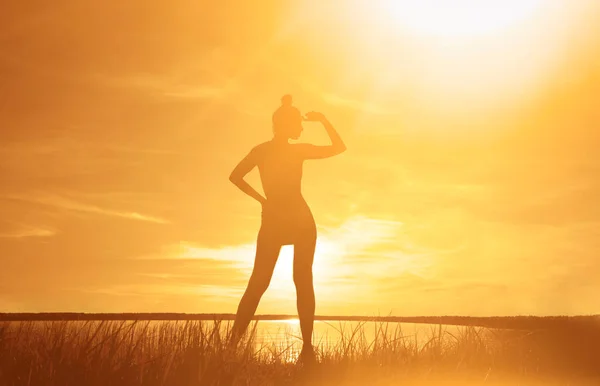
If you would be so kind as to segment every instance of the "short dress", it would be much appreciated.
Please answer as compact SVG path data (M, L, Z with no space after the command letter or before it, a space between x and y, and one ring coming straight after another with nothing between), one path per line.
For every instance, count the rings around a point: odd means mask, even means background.
M266 204L263 208L261 219L261 227L259 232L259 236L267 237L274 242L284 245L296 244L302 242L313 242L316 238L316 227L313 215L306 202L302 199L274 204Z

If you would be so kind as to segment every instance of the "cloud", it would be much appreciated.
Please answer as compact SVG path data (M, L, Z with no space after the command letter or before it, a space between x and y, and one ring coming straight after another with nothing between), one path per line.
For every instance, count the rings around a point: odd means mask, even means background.
M25 188L30 190L41 181L53 180L58 183L76 182L83 176L95 175L99 177L103 175L115 176L115 169L124 172L119 174L144 172L142 165L150 163L160 164L166 160L171 161L181 154L180 149L173 150L161 145L157 146L135 145L130 142L126 143L124 141L87 138L85 132L94 131L92 126L74 125L67 128L73 135L45 135L41 133L36 134L36 138L22 138L18 140L7 141L0 145L0 155L3 165L3 183L0 187L0 191L20 190ZM97 178L99 185L101 178Z
M193 81L189 81L184 83L178 80L182 75L174 76L167 74L130 74L128 75L115 76L105 75L96 75L90 78L95 82L105 86L138 91L151 95L183 99L209 99L222 98L234 91L233 83L227 81L222 85L210 85L211 80L204 80L200 79Z
M331 300L340 296L355 295L366 301L372 294L373 282L383 278L405 274L426 276L427 267L432 263L432 255L437 252L418 248L407 243L402 236L403 223L397 221L371 218L364 216L353 216L336 227L325 228L319 233L313 269L316 290L325 299ZM211 248L185 241L166 247L161 255L147 258L173 259L175 261L200 261L207 269L201 269L202 276L195 279L199 282L212 284L224 290L235 289L237 293L241 291L252 271L256 247L255 242ZM265 304L275 307L295 296L295 291L292 280L293 274L293 246L284 246L281 250ZM172 283L188 283L196 278L169 273L161 273L148 276L155 279ZM364 290L363 294L357 294L357 288ZM213 291L211 297L219 294Z
M171 223L167 220L162 218L133 211L126 211L104 208L90 204L80 202L67 198L50 194L33 194L29 195L20 195L10 196L7 198L50 206L70 211L102 215L146 222L161 224L166 224Z
M178 295L203 295L214 296L215 294L231 296L240 296L240 290L235 288L229 289L225 289L220 286L198 284L196 285L168 284L150 284L146 285L132 284L127 284L123 285L116 285L93 289L81 289L80 292L118 296L144 296L151 295L155 296Z
M196 86L180 86L168 91L165 91L163 95L171 97L186 99L210 99L223 97L228 94L228 90L225 88L208 87Z
M56 235L58 232L54 229L42 227L26 226L27 227L22 227L16 230L2 233L0 233L0 238L11 238L18 239L32 237L50 237Z
M84 156L96 155L100 152L110 151L116 153L126 153L160 155L167 155L178 154L174 150L156 148L126 145L115 142L99 142L96 140L86 140L78 138L63 136L56 136L54 137L43 137L35 139L28 139L21 141L8 142L0 145L0 154L6 161L16 165L23 162L24 159L39 159L41 157L68 155L72 157L73 155ZM89 127L71 126L68 130L89 130ZM46 162L50 158L45 158Z

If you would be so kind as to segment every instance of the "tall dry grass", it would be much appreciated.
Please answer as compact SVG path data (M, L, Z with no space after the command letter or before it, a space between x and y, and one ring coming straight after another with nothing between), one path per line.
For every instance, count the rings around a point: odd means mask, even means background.
M203 385L368 384L392 384L422 381L425 385L439 379L489 383L511 377L522 379L564 380L569 382L600 379L600 352L600 328L518 331L465 327L452 334L442 326L432 326L427 339L404 333L399 323L363 323L355 324L333 323L336 339L316 339L319 364L309 369L296 364L297 347L294 336L266 344L258 342L255 323L236 351L226 348L229 325L219 322L138 322L84 321L80 322L0 322L0 385L92 385L113 386L158 385L180 386ZM367 328L375 328L374 334L367 334Z

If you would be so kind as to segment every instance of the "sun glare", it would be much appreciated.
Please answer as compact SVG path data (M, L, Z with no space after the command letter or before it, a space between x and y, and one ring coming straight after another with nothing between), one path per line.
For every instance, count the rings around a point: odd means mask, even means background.
M444 37L475 36L488 34L505 29L533 14L541 4L542 0L406 0L402 1L394 0L386 0L383 4L383 11L401 28L406 28L414 33Z
M409 127L430 126L435 130L442 127L438 122L447 122L449 117L456 120L463 131L471 130L474 112L484 121L493 112L507 111L531 100L544 88L552 75L561 65L567 46L568 37L582 6L566 6L563 1L519 0L335 0L327 3L331 6L321 10L327 17L310 17L315 12L316 2L303 2L293 20L303 26L303 30L320 31L329 29L341 32L320 35L322 47L318 49L320 60L335 69L336 77L332 78L330 89L336 87L349 95L356 90L352 98L334 101L369 115L395 115L399 101L409 100L402 111L406 122L413 118L415 122ZM306 34L298 35L299 40L306 39Z

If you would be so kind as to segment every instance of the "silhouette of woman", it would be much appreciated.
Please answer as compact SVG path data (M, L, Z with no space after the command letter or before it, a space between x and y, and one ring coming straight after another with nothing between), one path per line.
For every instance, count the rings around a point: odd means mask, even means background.
M339 135L323 114L316 112L308 112L304 118L299 110L292 106L292 99L290 95L282 97L282 104L272 116L274 137L270 140L255 147L239 163L230 175L230 181L247 194L262 204L262 220L257 239L257 245L254 266L247 288L240 302L232 331L232 344L236 345L246 330L255 312L261 298L269 285L280 250L283 245L294 245L293 278L297 293L297 305L303 342L303 346L299 360L314 361L312 341L315 307L312 269L316 240L316 226L311 212L301 193L302 166L304 160L326 158L342 153L346 148ZM290 144L288 139L298 139L303 130L302 123L304 121L321 121L332 143L328 146L318 146L302 143ZM257 166L266 199L247 183L243 177Z

